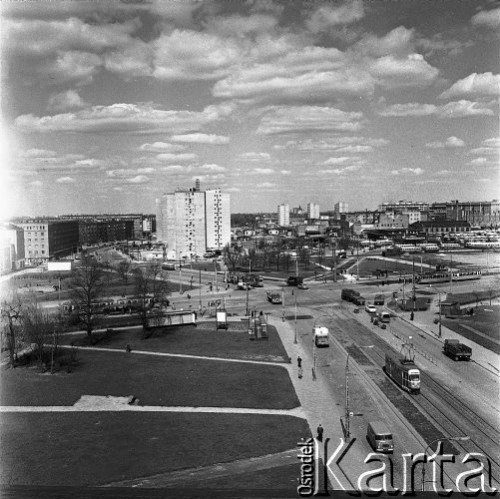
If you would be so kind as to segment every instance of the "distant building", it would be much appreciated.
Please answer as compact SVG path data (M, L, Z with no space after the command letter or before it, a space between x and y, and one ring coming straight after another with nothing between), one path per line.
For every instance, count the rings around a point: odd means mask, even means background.
M484 227L489 226L498 226L500 222L500 203L497 199L490 202L460 202L457 200L446 203L446 220L467 221L473 226L480 226Z
M463 221L444 220L442 221L432 221L416 222L410 226L410 231L413 233L428 236L444 236L454 234L461 234L470 231L471 227L469 222Z
M220 250L225 246L230 243L231 236L230 217L230 197L228 193L222 193L220 189L205 190L206 230L206 246L208 250Z
M282 204L278 205L278 225L281 226L289 226L290 224L290 208L288 204Z
M334 206L334 211L335 217L336 219L340 219L340 215L348 212L348 203L342 202L336 202Z
M316 204L311 202L307 204L307 218L310 220L318 220L320 217L320 209L319 204Z
M23 268L25 262L24 239L24 233L23 229L12 225L8 225L5 227L0 228L0 274L6 273Z
M208 249L213 250L221 249L231 241L230 206L230 196L226 193L222 193L220 189L201 191L199 181L195 187L190 189L177 191L163 195L157 203L158 210L157 217L157 240L165 242L167 255L175 255L176 258L202 256Z
M379 207L379 212L391 212L414 211L428 211L429 207L429 203L400 200L396 202L390 202L382 203Z
M55 259L72 254L77 252L79 241L79 222L75 220L39 219L26 219L22 222L14 224L23 229L24 233L25 263L30 266L39 265L47 262L51 259Z

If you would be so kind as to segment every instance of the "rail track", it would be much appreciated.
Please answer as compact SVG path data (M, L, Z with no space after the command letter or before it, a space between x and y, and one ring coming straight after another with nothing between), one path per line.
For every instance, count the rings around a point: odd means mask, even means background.
M470 441L460 442L459 446L466 452L481 452L491 462L491 472L493 480L496 484L500 483L500 462L498 450L498 442L500 442L500 424L495 425L488 421L480 414L467 405L462 399L456 397L448 388L433 377L421 369L421 391L419 395L411 396L401 391L419 411L427 417L436 427L442 429L443 434L456 436L467 435L471 437ZM361 344L369 338L374 348L362 349L363 355L382 370L385 363L385 352L388 347L387 343L365 326L341 311L335 310L330 314L334 321L342 320L344 328L344 340L347 336L358 348L366 346Z

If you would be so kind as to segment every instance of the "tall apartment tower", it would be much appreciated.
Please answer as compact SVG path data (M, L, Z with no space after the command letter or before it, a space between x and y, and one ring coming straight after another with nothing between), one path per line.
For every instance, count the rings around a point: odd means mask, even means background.
M220 250L225 246L230 243L231 238L230 229L230 196L226 193L222 193L219 188L205 191L206 234L206 246L208 250Z
M282 204L278 205L278 225L281 226L289 226L290 224L290 208L288 204Z
M167 254L179 259L184 256L191 257L195 255L201 256L208 250L221 249L230 242L230 197L228 193L223 193L218 189L202 191L198 180L196 186L187 190L181 190L163 195L157 206L157 240L165 242Z
M342 202L337 202L334 206L334 210L336 219L339 219L341 214L349 212L348 211L348 203Z
M320 218L320 209L319 204L316 204L311 202L307 204L307 216L309 220L316 220Z

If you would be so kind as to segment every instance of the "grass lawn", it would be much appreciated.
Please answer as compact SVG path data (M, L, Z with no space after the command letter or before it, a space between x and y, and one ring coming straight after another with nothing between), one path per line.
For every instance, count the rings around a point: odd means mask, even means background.
M266 491L274 490L284 494L288 493L290 497L298 496L297 491L297 480L300 476L300 462L297 458L297 463L273 467L268 469L238 474L231 476L216 478L201 482L193 482L190 486L194 488L201 488L209 490L213 489L245 491L255 491L256 497L260 496L259 492L263 493Z
M240 322L230 322L228 330L216 329L215 322L199 323L196 327L191 325L154 330L150 338L144 339L142 328L116 331L113 335L102 339L96 346L114 348L124 348L128 343L133 350L139 350L209 356L226 358L288 362L288 357L275 328L269 325L269 336L268 340L250 341L245 320ZM75 345L87 345L86 336L77 338L73 335L61 336L62 342L69 344L72 340Z
M298 418L283 416L212 414L124 413L110 412L82 413L25 413L3 414L0 423L0 436L2 444L0 450L0 483L8 484L67 485L97 485L186 468L201 466L279 452L296 447L296 442L310 435L306 421Z
M235 407L289 409L300 405L293 388L287 370L280 366L265 365L231 362L163 357L128 353L124 352L102 352L80 351L77 358L79 364L72 373L42 374L33 369L19 367L15 369L3 368L0 398L0 405L72 405L83 395L135 396L141 405Z

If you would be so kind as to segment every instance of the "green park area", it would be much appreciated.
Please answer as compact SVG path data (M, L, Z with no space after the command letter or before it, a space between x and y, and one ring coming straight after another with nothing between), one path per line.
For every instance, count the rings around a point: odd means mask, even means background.
M180 354L199 355L214 357L275 362L289 362L288 357L277 332L273 326L268 326L268 338L264 341L253 341L249 338L247 320L229 322L227 330L218 329L215 322L200 322L196 326L192 325L152 329L145 334L141 327L94 333L95 338L99 340L96 345L103 348L124 349L128 345L134 350ZM87 337L83 332L79 335L72 334L61 336L61 343L79 346L85 346L89 344Z
M36 413L3 413L1 424L1 483L13 485L77 485L97 486L189 468L194 468L275 453L294 448L298 438L309 434L305 420L286 416L231 414L170 413L162 412L110 412ZM280 477L284 481L289 481L292 476L298 476L298 467L294 467L287 476ZM237 489L239 478L229 478L227 485Z
M12 485L76 485L98 486L169 473L177 470L204 467L293 450L301 438L310 436L307 420L287 415L266 414L266 409L292 409L300 406L285 365L288 359L276 331L270 328L269 340L250 341L243 325L237 323L227 331L217 331L214 323L157 331L147 339L142 339L137 328L121 331L102 339L95 345L102 351L77 347L76 360L70 373L62 369L52 374L35 366L2 367L1 406L28 406L17 412L4 412L0 420L0 437L1 483ZM267 486L289 488L299 474L298 464L292 465L277 463L271 472L258 473L253 469L239 474L236 483L232 477L218 477L211 486L227 488ZM136 408L124 410L79 410L71 407L83 396L135 397ZM167 406L258 409L263 413L220 412L163 411ZM181 354L216 357L221 359L206 359L177 356ZM30 412L30 406L44 406L48 412ZM50 406L64 406L55 411L50 411ZM126 343L131 345L132 352L125 351Z

